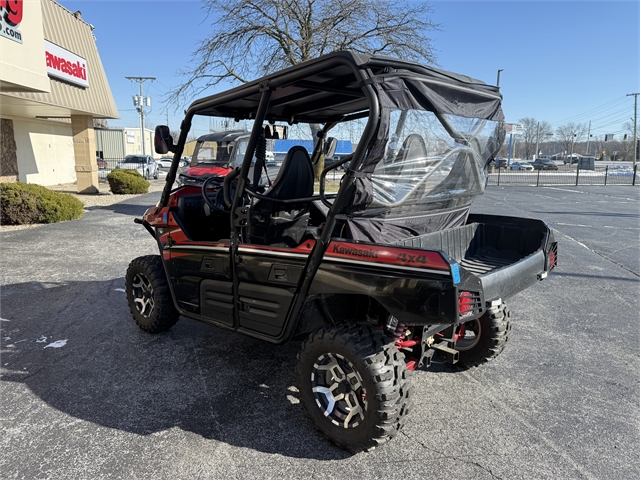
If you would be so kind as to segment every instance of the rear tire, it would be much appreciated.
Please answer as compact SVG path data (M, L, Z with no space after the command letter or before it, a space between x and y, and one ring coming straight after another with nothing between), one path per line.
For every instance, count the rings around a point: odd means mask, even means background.
M303 344L299 354L296 371L300 400L318 431L331 441L354 453L374 448L385 443L396 435L402 426L410 407L410 371L406 368L403 355L381 329L375 329L368 324L344 324L337 326L324 328L312 334Z
M157 254L135 258L130 264L126 274L126 294L131 313L137 325L147 333L157 333L165 331L172 327L179 320L179 314L173 302L161 258Z
M457 365L468 368L479 366L497 357L504 349L510 337L511 331L511 312L503 302L498 308L487 311L481 318L464 323L465 336L456 342L455 348L459 353L459 358Z

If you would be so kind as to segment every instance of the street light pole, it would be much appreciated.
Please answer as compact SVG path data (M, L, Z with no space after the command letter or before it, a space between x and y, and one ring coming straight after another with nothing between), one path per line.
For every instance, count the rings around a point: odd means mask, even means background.
M539 150L539 136L540 124L538 121L537 125L536 144L536 148L534 156L534 161L537 159Z
M627 96L634 96L634 131L633 152L634 150L633 157L633 166L635 170L637 162L638 145L637 144L638 141L637 136L637 100L639 93L633 93L631 94L627 94Z
M498 69L497 74L497 82L496 86L499 87L500 85L500 73L504 70L502 69Z

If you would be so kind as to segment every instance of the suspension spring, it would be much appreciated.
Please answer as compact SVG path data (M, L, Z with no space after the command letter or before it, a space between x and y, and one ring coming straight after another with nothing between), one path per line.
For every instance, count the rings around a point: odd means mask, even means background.
M391 334L391 336L396 344L404 340L408 326L402 323L398 323L395 329Z

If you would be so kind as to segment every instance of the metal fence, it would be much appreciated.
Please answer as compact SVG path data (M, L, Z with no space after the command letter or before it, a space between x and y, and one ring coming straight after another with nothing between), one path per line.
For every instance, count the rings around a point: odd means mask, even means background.
M596 166L594 170L578 169L577 166L559 165L557 170L536 170L532 171L497 169L488 174L487 186L519 185L523 186L590 185L637 185L638 165L634 167L627 165L616 165Z
M634 167L627 165L619 165L596 166L594 170L579 169L575 166L559 165L557 170L539 170L527 171L502 169L495 169L488 174L487 186L496 186L519 185L523 186L586 185L635 185L640 184L638 176L638 165ZM106 182L108 174L122 162L122 158L109 158L105 159L98 159L98 176L100 181ZM329 172L326 179L330 181L340 181L345 171L335 169ZM144 176L146 172L144 164L135 164L137 170ZM169 169L158 167L159 176L163 177ZM276 175L279 168L269 168L269 175ZM132 164L126 168L133 168ZM152 172L149 178L153 178Z

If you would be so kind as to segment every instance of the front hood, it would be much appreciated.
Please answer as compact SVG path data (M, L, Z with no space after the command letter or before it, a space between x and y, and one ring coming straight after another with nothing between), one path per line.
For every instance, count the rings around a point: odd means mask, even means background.
M183 175L194 177L215 175L224 176L231 172L232 168L227 168L216 165L206 164L200 164L186 170L182 172L182 176Z

